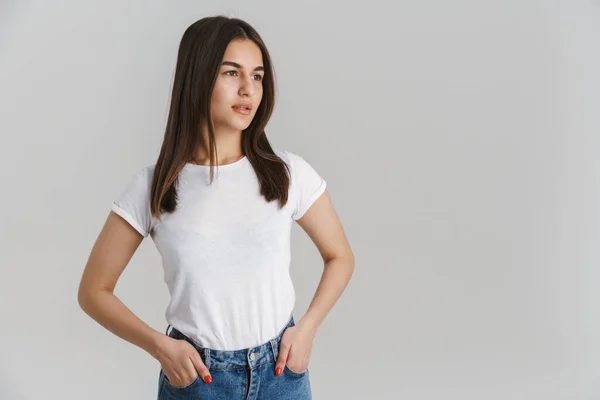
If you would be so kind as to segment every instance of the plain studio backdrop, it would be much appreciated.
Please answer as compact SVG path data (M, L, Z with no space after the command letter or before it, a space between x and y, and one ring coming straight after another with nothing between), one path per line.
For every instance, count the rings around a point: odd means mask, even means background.
M156 161L164 132L178 45L185 28L200 18L219 13L247 20L261 33L272 55L277 79L277 106L266 133L274 146L301 153L325 179L356 256L356 268L350 284L317 333L309 366L314 399L594 400L600 398L600 161L600 78L600 4L592 1L444 1L227 1L128 1L5 1L0 4L0 160L2 173L0 267L0 399L150 399L156 396L160 364L146 352L105 330L78 307L77 289L87 257L115 199L138 168ZM164 332L168 291L162 279L161 257L150 237L144 240L118 283L115 294L151 327ZM297 291L296 318L303 316L319 281L323 264L316 248L297 224L292 231L292 277Z

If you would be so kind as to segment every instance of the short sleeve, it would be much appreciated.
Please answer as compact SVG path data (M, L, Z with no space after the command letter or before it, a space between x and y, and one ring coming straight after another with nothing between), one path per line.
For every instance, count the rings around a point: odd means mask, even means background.
M294 209L291 217L296 220L300 219L325 190L327 186L326 182L314 168L302 157L297 154L291 152L287 152L289 157L292 174L292 199L294 202Z
M140 170L131 178L126 186L112 204L112 210L126 221L144 237L149 235L153 226L153 220L150 210L150 191L152 179L152 170L149 166Z

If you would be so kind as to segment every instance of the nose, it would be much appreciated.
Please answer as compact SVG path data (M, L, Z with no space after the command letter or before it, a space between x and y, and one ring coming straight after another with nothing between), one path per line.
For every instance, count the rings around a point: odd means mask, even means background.
M244 77L246 78L240 80L241 84L240 89L239 91L241 95L244 95L249 97L253 95L254 94L253 81L250 77Z

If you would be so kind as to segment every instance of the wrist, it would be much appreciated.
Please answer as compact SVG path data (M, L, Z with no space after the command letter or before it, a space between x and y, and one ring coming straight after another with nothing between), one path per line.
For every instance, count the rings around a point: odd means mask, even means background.
M151 356L159 361L163 352L165 344L170 338L166 335L158 331L154 331L150 339L150 347L146 350Z
M296 325L298 325L304 329L308 329L314 333L316 333L320 326L320 321L315 318L307 314L305 314L298 322Z

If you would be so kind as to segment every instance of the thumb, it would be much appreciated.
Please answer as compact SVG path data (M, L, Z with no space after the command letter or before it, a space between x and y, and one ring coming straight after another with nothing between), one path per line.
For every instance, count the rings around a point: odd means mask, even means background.
M279 347L279 351L276 363L275 372L277 376L281 375L286 363L291 346L289 343L281 341Z
M199 375L206 383L210 383L212 382L212 378L207 367L206 366L203 362L199 354L199 353L196 352L191 358L195 368Z

